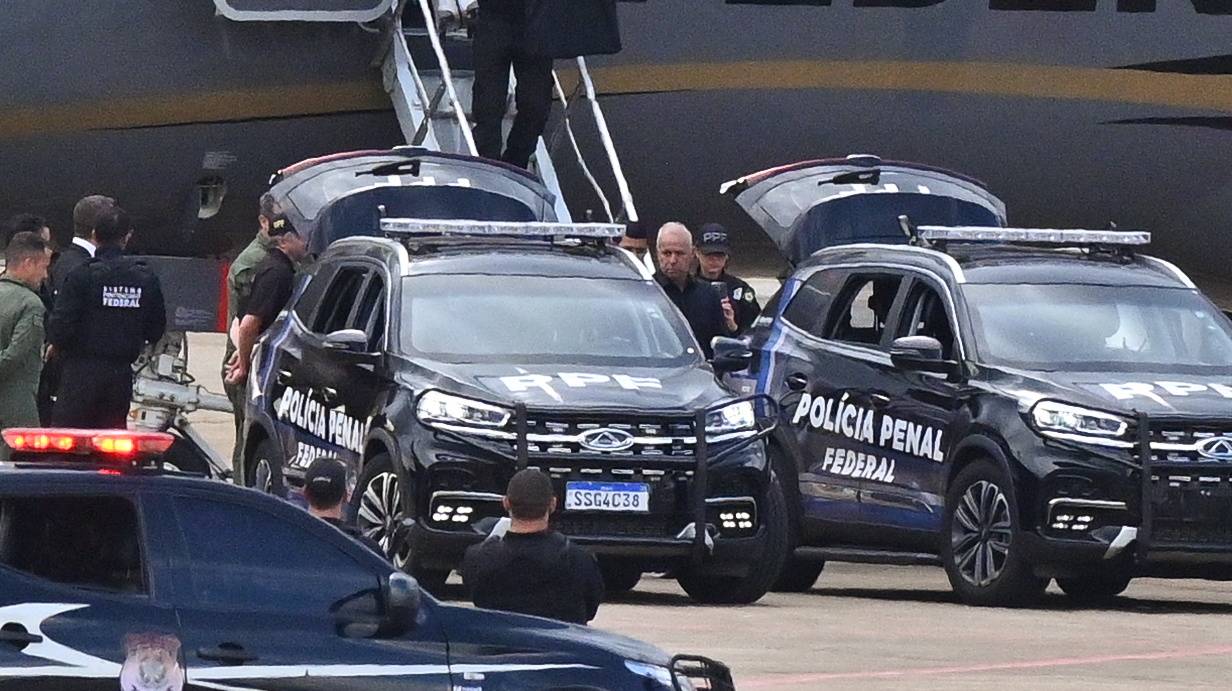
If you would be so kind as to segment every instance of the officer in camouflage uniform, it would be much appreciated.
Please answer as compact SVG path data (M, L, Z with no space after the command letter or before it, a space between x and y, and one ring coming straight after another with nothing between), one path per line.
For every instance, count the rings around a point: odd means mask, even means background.
M235 424L235 444L233 452L233 468L240 455L240 446L244 415L244 383L234 384L227 382L227 370L236 352L235 338L239 320L243 315L249 299L257 267L267 255L274 242L269 235L270 223L279 213L277 204L272 194L266 193L261 196L258 216L259 230L254 238L231 264L227 277L228 337L221 370L225 391L232 405Z
M43 362L44 324L45 308L37 291L46 278L51 255L48 245L34 232L19 232L12 237L5 250L6 271L0 278L0 429L14 427L37 427L40 423L37 395ZM7 460L9 450L0 440L0 460Z

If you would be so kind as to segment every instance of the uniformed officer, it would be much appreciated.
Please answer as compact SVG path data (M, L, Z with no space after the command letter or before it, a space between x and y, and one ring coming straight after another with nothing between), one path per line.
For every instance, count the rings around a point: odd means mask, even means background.
M511 519L508 531L502 536L468 547L460 570L465 584L471 589L474 604L478 607L540 616L584 625L595 617L604 594L603 580L595 556L550 529L549 520L557 504L551 480L542 471L527 469L515 474L509 482L503 504Z
M48 339L55 354L62 358L61 380L51 420L56 426L77 428L122 429L126 427L133 385L133 365L145 346L162 338L166 325L165 305L160 283L156 275L139 259L125 256L124 250L132 232L132 224L127 213L117 206L103 213L94 226L90 241L97 247L94 259L70 272L56 298L52 315L48 322Z
M0 428L38 426L40 422L37 400L38 382L43 363L44 327L45 306L36 291L45 281L50 260L50 249L40 236L31 232L17 232L9 241L5 249L6 271L0 278ZM0 460L5 460L8 450L0 440Z
M242 385L247 379L251 364L252 352L257 340L274 321L289 302L293 291L296 264L307 256L307 242L284 215L278 215L271 222L267 232L273 243L254 273L250 295L235 333L236 353L232 358L226 377L227 384Z
M753 289L748 283L726 271L731 255L730 239L727 229L719 223L709 223L702 226L696 252L698 263L698 275L702 280L712 282L721 282L725 284L728 297L735 311L738 333L744 333L756 319L761 309Z
M735 319L735 311L726 295L721 296L708 285L690 274L693 257L693 240L691 232L682 224L671 221L660 228L656 241L659 270L655 275L655 279L669 298L685 316L707 359L712 357L712 339L717 336L734 336L738 329Z
M240 453L240 436L242 432L244 415L243 385L232 383L226 380L231 360L237 349L236 342L240 321L246 310L257 268L274 244L269 235L270 225L278 214L277 204L272 194L266 193L259 200L258 231L252 240L230 265L227 277L228 336L222 366L222 376L224 380L224 388L232 406L236 435L236 442L233 455L233 463L238 462Z
M380 545L369 537L365 535L354 525L345 521L343 517L344 507L351 496L348 469L342 461L334 457L324 456L313 461L306 470L303 490L310 514L333 526L382 557L386 556Z

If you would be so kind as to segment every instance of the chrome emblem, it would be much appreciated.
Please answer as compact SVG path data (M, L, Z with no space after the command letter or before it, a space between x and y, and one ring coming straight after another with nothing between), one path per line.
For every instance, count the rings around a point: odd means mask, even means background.
M1222 436L1209 438L1201 442L1198 448L1198 453L1204 457L1216 460L1227 461L1232 460L1232 437Z
M633 435L626 431L610 428L601 428L586 431L580 435L579 440L581 446L592 451L607 452L623 451L632 447L635 443Z

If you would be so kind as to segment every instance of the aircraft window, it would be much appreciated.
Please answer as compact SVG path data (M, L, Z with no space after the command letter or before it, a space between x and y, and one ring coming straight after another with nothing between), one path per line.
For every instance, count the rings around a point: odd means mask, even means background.
M137 509L131 501L118 497L40 497L0 498L0 564L35 577L58 583L86 589L123 593L147 593Z
M832 340L869 345L880 345L890 310L902 280L901 276L884 275L856 275L849 280L841 298L834 303L833 315L830 319L829 336Z
M918 335L935 337L942 345L943 357L948 360L953 358L955 347L955 333L950 322L944 301L933 288L923 283L918 283L903 311L903 318L897 333L897 337Z
M841 276L839 272L831 270L824 270L816 273L801 287L786 308L783 315L785 320L794 325L819 337L824 337L823 331L824 317L836 293L841 285Z
M366 270L356 267L342 267L334 277L325 293L312 330L317 333L326 334L347 328L352 311L358 298L366 276Z
M194 497L177 497L176 504L180 527L189 557L193 593L200 604L217 606L237 611L293 608L302 612L325 613L333 604L356 593L377 587L379 579L335 545L302 527L251 506Z

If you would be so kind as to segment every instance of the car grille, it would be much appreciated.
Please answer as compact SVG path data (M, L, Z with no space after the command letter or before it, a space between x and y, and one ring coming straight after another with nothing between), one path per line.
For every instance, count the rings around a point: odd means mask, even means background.
M591 416L568 417L537 415L532 412L527 421L528 451L531 456L543 458L584 456L617 459L656 459L691 461L694 456L696 443L691 419L684 417L671 417L629 416L616 419ZM582 442L583 435L594 430L613 429L631 435L636 443L627 448L609 451L586 447Z
M553 527L565 535L583 537L635 537L656 538L673 537L683 528L683 521L671 516L639 515L605 515L563 514L553 520Z
M1153 430L1150 435L1153 462L1232 462L1232 454L1227 459L1212 458L1203 454L1201 450L1210 440L1221 437L1227 437L1232 441L1232 425L1173 425Z
M1199 464L1191 465L1192 471L1180 470L1176 464L1153 469L1148 487L1150 526L1150 544L1154 547L1163 548L1188 545L1210 547L1215 546L1232 547L1232 469L1226 466L1217 469Z

